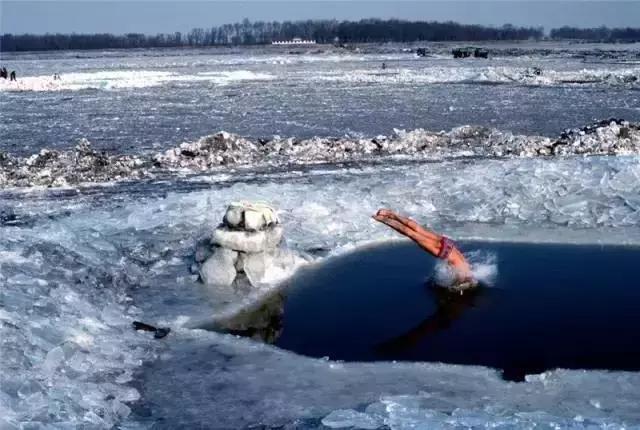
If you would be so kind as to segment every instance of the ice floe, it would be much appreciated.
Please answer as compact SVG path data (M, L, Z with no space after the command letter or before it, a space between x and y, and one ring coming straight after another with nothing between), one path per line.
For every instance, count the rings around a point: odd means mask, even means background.
M640 86L640 68L632 67L621 69L605 69L557 70L538 67L473 66L461 67L436 67L416 69L400 68L384 71L368 69L363 69L322 74L311 78L321 81L330 82L408 84L437 84L468 83L491 84L516 84L536 86L565 85L581 85L594 84L617 86Z

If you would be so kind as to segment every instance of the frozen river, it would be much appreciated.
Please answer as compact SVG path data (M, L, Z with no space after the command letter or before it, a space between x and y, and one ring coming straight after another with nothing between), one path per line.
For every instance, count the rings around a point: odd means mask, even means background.
M392 207L454 237L487 241L640 245L640 232L640 117L640 61L638 45L493 45L491 59L453 61L445 45L434 46L429 57L421 58L394 45L352 51L298 52L270 49L190 51L159 50L120 52L26 53L2 57L2 64L18 71L19 84L0 82L0 295L0 428L283 428L287 429L546 428L635 428L640 426L640 373L551 369L517 383L503 380L496 369L434 363L346 362L309 358L243 338L189 328L202 321L255 301L255 294L204 288L190 270L196 242L221 221L226 204L238 199L265 200L278 208L289 249L310 265L368 243L396 237L369 219L378 207ZM100 170L114 162L98 156L87 167L73 149L80 139L88 139L96 150L128 158L122 170ZM187 146L163 159L153 156L223 129L238 136L221 141L225 148ZM159 341L130 327L133 319L173 328L168 337ZM611 116L631 122L603 123L592 129L577 129ZM65 181L50 180L63 165ZM278 273L280 279L294 273L293 265ZM575 128L558 144L556 140L566 128ZM219 164L202 161L220 155ZM500 277L500 260L493 267Z
M586 51L524 51L527 55L513 56L510 49L491 59L452 60L445 48L435 49L432 57L420 58L411 53L402 53L399 45L389 52L358 53L347 51L288 54L287 48L249 51L184 51L88 52L53 54L25 54L8 57L7 67L18 70L21 82L13 87L27 92L7 92L11 87L0 82L2 119L0 131L6 150L34 152L43 147L71 147L78 138L86 138L99 148L114 151L156 151L221 130L259 139L276 135L303 138L315 136L372 136L391 133L394 128L409 130L419 128L438 131L469 123L525 134L556 135L565 128L584 125L593 120L614 117L636 120L640 117L640 45L629 45L630 51L614 51L613 58L602 58L609 45ZM53 81L52 73L60 73L62 80ZM541 68L542 75L534 75L534 67Z

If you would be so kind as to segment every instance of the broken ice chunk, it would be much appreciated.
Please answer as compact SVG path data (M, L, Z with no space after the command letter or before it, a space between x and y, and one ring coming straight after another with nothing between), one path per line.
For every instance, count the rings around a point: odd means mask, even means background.
M233 230L225 227L219 227L214 232L211 240L213 244L221 247L243 252L254 253L261 252L270 249L276 248L282 240L283 230L280 226L275 226L266 230L253 232L249 232Z
M332 412L324 418L321 421L323 425L332 428L345 428L368 429L372 430L381 427L383 423L380 422L373 417L365 413L363 413L350 409L344 409L342 410L336 410Z
M205 239L197 242L196 246L195 259L196 263L201 263L207 259L212 253L209 239Z
M270 263L272 263L273 257L264 253L259 253L255 254L245 254L243 257L243 270L247 276L252 285L256 285L258 283L265 277L265 273Z
M278 219L274 209L268 205L263 203L249 202L232 202L227 208L224 218L224 223L227 227L234 228L243 228L250 231L257 231L269 226L278 224Z
M63 349L58 346L48 352L42 365L42 369L44 374L48 376L52 376L55 371L62 362L64 360L65 356Z
M224 222L227 226L232 227L239 227L243 220L243 207L242 203L231 203L228 207L224 217Z
M253 231L257 231L262 229L266 224L265 218L261 212L253 210L246 210L244 213L244 226L246 230Z
M213 253L200 268L200 275L204 284L213 285L230 286L235 278L236 274L235 264L237 257L237 252L223 248L215 248Z

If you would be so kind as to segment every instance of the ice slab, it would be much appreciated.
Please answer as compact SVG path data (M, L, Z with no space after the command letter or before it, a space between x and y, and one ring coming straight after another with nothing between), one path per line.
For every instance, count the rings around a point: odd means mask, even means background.
M233 202L227 208L224 218L224 223L231 228L237 228L252 231L257 231L278 224L279 222L277 215L274 209L265 203L253 202Z
M217 247L212 250L213 252L202 265L200 269L200 274L203 284L215 286L230 286L233 282L236 276L235 264L238 258L238 252L225 248Z
M220 227L215 229L211 238L211 242L215 245L234 250L249 253L258 253L273 249L282 241L283 233L282 227L278 226L274 226L265 230L257 231L248 231L232 230L225 227Z
M636 407L638 374L628 373L557 371L530 377L526 383L510 383L503 381L493 372L483 368L419 363L342 363L301 357L266 346L227 335L192 331L180 333L178 342L164 358L146 369L146 394L154 400L153 414L160 428L211 426L215 428L238 428L256 426L292 426L319 418L326 427L373 428L374 423L400 430L420 428L545 428L625 428L640 423L640 413ZM181 398L189 407L177 408L170 393L177 383L184 387ZM225 363L222 368L212 368L211 363L219 360Z

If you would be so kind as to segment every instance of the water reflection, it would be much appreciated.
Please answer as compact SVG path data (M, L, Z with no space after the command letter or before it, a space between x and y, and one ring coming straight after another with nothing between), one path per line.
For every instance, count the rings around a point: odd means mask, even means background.
M411 328L402 334L377 345L374 349L382 356L388 355L392 356L398 353L411 348L420 343L422 339L441 331L446 330L470 308L476 307L483 294L484 290L481 286L463 291L456 291L443 288L429 282L426 286L435 304L435 311L431 311L421 323ZM231 314L214 320L200 327L206 329L246 337L272 344L277 342L283 331L283 320L287 293L286 289L282 288L263 296L258 301Z
M410 349L422 342L424 338L431 336L441 331L449 329L455 321L459 319L468 309L476 307L483 294L484 288L481 286L463 291L455 291L440 287L429 281L427 286L432 294L436 307L435 312L431 313L420 323L402 334L377 345L374 350L382 355L394 356L400 352Z
M241 308L235 312L215 319L201 326L200 328L219 332L232 334L250 338L268 343L275 343L282 333L285 297L284 291L277 290L262 297L257 301L249 306Z

